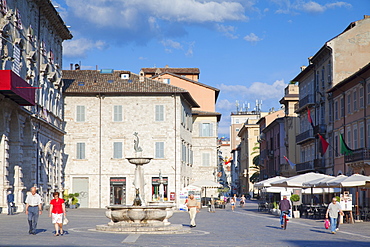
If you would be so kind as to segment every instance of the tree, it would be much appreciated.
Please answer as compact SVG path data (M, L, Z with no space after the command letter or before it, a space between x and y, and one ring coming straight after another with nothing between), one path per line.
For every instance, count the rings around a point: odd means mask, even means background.
M249 168L254 169L256 170L255 174L254 172L250 178L250 182L254 183L258 181L260 174L260 152L259 143L256 143L256 145L253 149L253 152L249 155L256 155L253 158L252 162L254 166L253 166Z

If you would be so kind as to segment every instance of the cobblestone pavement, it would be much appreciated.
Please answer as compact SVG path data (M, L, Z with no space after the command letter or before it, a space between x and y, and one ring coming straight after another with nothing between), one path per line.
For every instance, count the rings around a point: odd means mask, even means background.
M185 246L189 245L194 246L326 246L354 246L370 246L370 222L341 225L338 233L334 235L324 228L323 220L301 219L293 219L289 222L287 230L282 230L279 226L279 221L278 217L265 213L256 212L257 204L249 200L244 208L237 207L234 213L228 206L224 209L217 209L215 213L209 213L204 208L197 216L197 227L191 229L190 233L160 235L116 233L110 233L93 231L96 224L105 224L109 221L105 216L104 209L78 209L68 210L69 225L65 227L67 234L57 237L53 236L54 228L46 211L40 216L37 235L29 235L26 214L20 214L12 216L0 215L0 246ZM181 224L189 228L189 215L185 212L176 212L170 220L174 224Z

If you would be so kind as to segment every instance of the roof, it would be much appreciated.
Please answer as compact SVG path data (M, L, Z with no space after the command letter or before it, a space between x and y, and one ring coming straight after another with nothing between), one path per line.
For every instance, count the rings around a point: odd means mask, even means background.
M188 78L180 76L180 75L169 72L163 72L163 73L156 75L150 78L156 78L162 75L167 74L171 75L180 79L182 79L198 85L208 88L212 90L214 90L216 95L215 100L217 100L220 90L214 87L201 83L197 81L192 80Z
M55 8L50 0L33 0L40 8L40 10L43 15L51 24L55 28L57 32L63 40L73 39L72 38L73 36L65 24L63 20Z
M183 89L154 80L143 77L143 82L140 81L139 75L126 71L112 71L112 73L100 73L100 71L94 70L63 70L63 76L62 76L64 84L63 89L63 93L66 95L85 95L102 93L108 95L148 95L171 94L175 93L182 94L192 107L200 107L192 97L189 92ZM121 74L129 74L128 79L121 79Z
M157 71L161 71L158 73L168 72L176 74L200 74L200 72L199 68L172 68L167 67L163 68L142 68L141 70L146 74L153 74L153 76L156 72Z
M339 88L343 86L347 83L355 79L355 78L359 78L360 80L364 80L366 79L359 77L363 74L369 71L370 71L370 63L369 63L362 68L337 84L327 91L327 93L333 92Z
M220 121L221 117L222 114L217 112L213 112L203 111L193 109L192 112L193 115L206 116L217 116L217 121Z
M300 82L301 77L302 78L315 67L313 66L315 65L311 64L308 66L299 73L292 81L296 81Z

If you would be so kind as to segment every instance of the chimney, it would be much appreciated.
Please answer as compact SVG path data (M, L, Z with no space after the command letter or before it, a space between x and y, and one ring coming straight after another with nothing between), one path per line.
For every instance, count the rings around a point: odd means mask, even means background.
M364 19L366 19L370 18L370 15L364 15Z
M307 66L302 66L300 67L301 71L305 70Z
M70 63L70 70L73 70L73 63Z

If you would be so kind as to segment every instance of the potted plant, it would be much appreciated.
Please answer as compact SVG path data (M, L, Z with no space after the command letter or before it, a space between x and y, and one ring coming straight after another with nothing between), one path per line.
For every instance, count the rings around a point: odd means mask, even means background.
M79 195L79 193L72 193L68 195L68 200L69 208L73 209L77 208L78 204L78 198L77 198Z
M294 209L293 207L293 214L294 218L300 218L300 213L297 209L298 202L300 201L300 196L296 194L292 194L294 195L291 195L290 200L292 201Z

